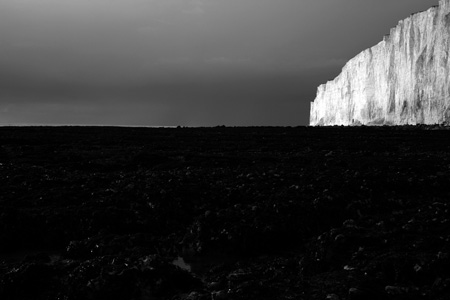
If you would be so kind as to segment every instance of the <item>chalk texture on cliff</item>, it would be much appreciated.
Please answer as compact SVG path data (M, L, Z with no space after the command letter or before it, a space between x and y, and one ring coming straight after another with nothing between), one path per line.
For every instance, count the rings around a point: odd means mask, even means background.
M441 0L438 5L423 12L417 13L402 21L377 45L362 52L348 62L343 68L341 74L333 80L318 87L316 99L311 104L310 125L331 125L386 124L390 125L403 124L436 124L450 121L450 61L449 57L450 45L450 0Z

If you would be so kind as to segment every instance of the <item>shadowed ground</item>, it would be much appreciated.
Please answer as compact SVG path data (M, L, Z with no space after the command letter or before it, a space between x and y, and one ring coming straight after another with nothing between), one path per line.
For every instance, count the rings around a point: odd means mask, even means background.
M0 299L327 299L398 299L448 299L450 295L450 222L448 213L450 190L450 131L440 126L411 126L407 127L239 128L176 128L46 127L0 128Z

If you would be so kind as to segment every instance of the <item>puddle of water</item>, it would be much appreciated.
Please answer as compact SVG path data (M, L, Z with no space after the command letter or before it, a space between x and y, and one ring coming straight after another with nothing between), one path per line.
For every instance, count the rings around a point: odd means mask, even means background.
M190 272L192 271L192 267L188 264L185 262L183 257L177 257L176 259L172 261L172 264L181 268L182 269L187 271Z

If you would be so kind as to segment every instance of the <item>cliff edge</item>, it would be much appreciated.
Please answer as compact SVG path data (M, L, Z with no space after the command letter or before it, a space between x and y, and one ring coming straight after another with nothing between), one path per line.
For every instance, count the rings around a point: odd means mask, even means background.
M440 0L439 5L432 7L426 11L414 14L399 23L380 43L362 52L348 62L343 68L341 74L331 81L318 87L316 99L311 103L310 120L310 125L357 125L362 124L371 125L432 124L450 122L450 62L449 58L450 44L450 0Z

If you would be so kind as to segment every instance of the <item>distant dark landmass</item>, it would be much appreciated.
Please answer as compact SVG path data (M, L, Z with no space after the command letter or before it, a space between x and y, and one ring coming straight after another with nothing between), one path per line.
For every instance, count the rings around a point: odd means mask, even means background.
M261 127L165 128L70 127L0 127L0 299L205 299L450 299L450 220L448 215L450 191L450 130L442 126L346 127Z

